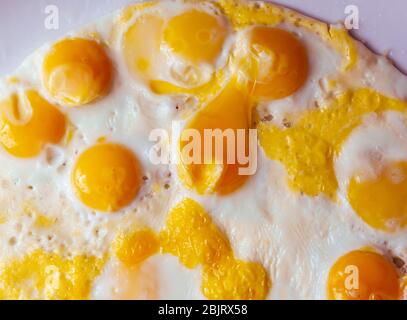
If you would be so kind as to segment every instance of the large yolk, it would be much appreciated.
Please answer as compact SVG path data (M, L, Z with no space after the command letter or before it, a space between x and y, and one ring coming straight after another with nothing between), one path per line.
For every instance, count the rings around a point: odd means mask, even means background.
M399 278L395 267L381 255L377 253L369 251L356 250L346 254L337 260L330 270L327 286L328 299L339 300L394 300L399 298L400 290Z
M38 155L45 144L50 143L55 144L59 143L65 134L66 122L65 116L54 106L49 103L34 90L27 90L24 95L20 95L14 94L8 99L0 103L0 142L7 151L11 154L18 157L32 157Z
M164 40L174 52L180 55L184 58L197 63L203 62L208 63L214 63L217 58L221 53L227 32L225 25L222 24L217 17L202 11L195 10L191 10L174 17L168 21L164 31Z
M187 198L175 206L169 214L165 225L159 235L163 253L170 253L178 257L186 267L193 268L202 264L202 292L209 299L265 299L271 285L266 271L262 265L255 262L243 261L235 258L230 244L227 238L214 223L209 215L200 204L191 199Z
M198 113L187 126L181 134L180 151L181 163L178 168L180 178L187 187L196 190L199 194L212 193L226 194L236 190L246 181L248 176L242 174L240 169L248 166L242 163L239 153L249 154L249 146L248 130L251 125L251 114L250 103L245 91L236 80L232 80L219 95ZM205 130L220 130L217 136L210 136L205 134ZM194 131L199 135L187 136ZM243 135L239 136L238 130L243 130ZM212 148L207 147L212 142Z
M106 95L111 87L112 79L112 64L107 54L102 46L95 41L91 40L76 38L72 38L63 40L54 44L44 59L43 68L44 85L52 97L56 99L59 103L74 106L78 106L90 103L98 98Z
M350 203L359 216L368 224L373 227L385 231L394 231L407 225L407 162L396 162L386 166L375 179L365 181L361 180L357 177L353 177L350 182L348 190L348 198Z
M291 33L280 29L267 27L255 27L250 34L250 42L249 46L250 52L249 57L243 57L242 67L247 69L249 80L248 82L254 96L259 98L278 99L286 97L296 92L304 83L308 74L308 59L306 50L302 43Z
M127 205L134 199L137 194L141 184L141 174L138 160L132 152L122 145L109 143L100 143L88 149L79 156L72 172L72 182L75 190L78 196L84 204L94 209L107 212L112 212L117 211Z
M158 252L159 248L159 243L157 238L155 234L151 229L143 229L137 230L128 234L121 234L115 239L114 246L117 258L128 267L136 266L152 255Z

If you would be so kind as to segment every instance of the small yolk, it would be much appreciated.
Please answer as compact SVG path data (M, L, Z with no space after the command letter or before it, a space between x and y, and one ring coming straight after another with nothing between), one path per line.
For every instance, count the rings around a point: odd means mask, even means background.
M389 232L396 230L407 225L407 162L398 162L387 165L374 180L359 181L358 177L353 177L349 184L348 193L348 198L351 205L358 215L368 224L374 228Z
M308 75L308 59L306 50L303 44L291 33L281 29L266 27L255 27L250 33L249 57L243 57L242 68L247 70L249 80L248 83L253 95L258 98L279 99L289 96L296 92L304 83Z
M94 209L107 212L114 212L119 210L129 204L136 196L141 184L141 175L139 163L134 154L128 149L122 145L110 143L101 143L93 146L81 154L77 160L72 173L72 182L77 195L84 204Z
M369 251L356 250L346 254L338 259L332 267L329 274L327 286L327 290L328 298L334 300L394 300L399 299L400 289L399 278L395 267L380 254Z
M60 103L71 106L78 106L90 103L107 94L111 87L113 70L111 61L104 49L100 44L93 40L75 38L71 38L55 43L44 59L43 68L44 85L50 95Z
M178 167L179 176L185 186L202 194L212 193L227 194L237 190L247 180L248 175L243 175L241 169L247 167L249 163L242 163L239 153L247 155L250 150L248 133L251 125L251 107L245 89L240 86L236 80L232 80L219 95L198 113L187 126L181 134L180 149L180 155L181 163ZM239 131L245 133L239 135Z
M115 241L114 245L116 254L119 260L123 263L128 267L135 266L144 261L144 260L158 252L159 248L159 243L157 238L153 231L149 229L142 229L131 233L119 235Z
M59 143L65 135L66 125L66 120L64 115L56 107L52 105L43 98L34 90L28 90L21 96L15 94L11 95L10 98L0 103L0 142L7 152L17 157L27 158L37 156L41 151L44 145L48 143L53 144Z
M196 10L190 10L172 18L168 22L164 31L164 40L173 51L184 58L196 63L214 63L217 58L221 53L227 33L227 27L221 22L219 18L205 12Z

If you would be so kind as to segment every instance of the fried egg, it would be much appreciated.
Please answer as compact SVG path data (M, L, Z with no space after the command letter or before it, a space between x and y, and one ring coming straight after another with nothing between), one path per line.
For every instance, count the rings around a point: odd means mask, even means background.
M162 0L135 3L37 50L13 73L0 82L0 299L406 299L407 242L404 235L407 222L405 203L407 180L407 79L386 58L378 56L350 36L341 25L329 25L268 2L237 0L206 1ZM218 153L211 135L211 147L206 150L205 132L209 128L244 138L243 143L226 144ZM251 164L240 162L236 148L246 155L254 150L253 173L241 175ZM199 147L185 152L190 140L182 140L191 130L198 134ZM205 153L205 162L188 162L196 153ZM167 133L166 138L152 139L152 132L158 129ZM152 154L180 160L156 162L152 160ZM176 122L180 131L172 131Z

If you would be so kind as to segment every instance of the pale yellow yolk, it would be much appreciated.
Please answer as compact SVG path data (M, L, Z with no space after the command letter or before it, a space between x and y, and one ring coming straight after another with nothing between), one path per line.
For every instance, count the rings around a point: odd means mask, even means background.
M164 31L164 39L174 53L181 55L184 58L196 63L204 62L213 64L221 53L227 32L226 27L220 22L218 18L206 12L195 10L191 10L174 17L168 21Z
M91 208L102 211L111 212L117 211L130 203L136 196L141 184L141 173L139 163L136 157L132 152L122 145L109 143L100 143L88 149L79 156L74 167L72 174L72 182L76 193L82 202Z
M330 270L327 286L327 294L329 299L340 300L392 300L399 299L400 295L400 286L398 274L394 266L384 257L380 254L369 251L356 250L346 254L337 260Z
M21 259L16 259L0 265L0 299L56 299L60 300L75 299L88 299L90 294L93 280L99 275L104 264L104 259L99 259L92 256L75 256L69 259L53 253L48 253L41 250L37 250Z
M363 116L368 113L373 112L379 113L390 110L397 111L406 111L406 104L399 100L391 99L369 89L361 89L354 91L350 91L340 96L330 105L307 111L297 120L285 128L261 122L258 127L260 143L269 158L280 161L284 164L288 174L288 183L294 189L311 196L315 196L324 193L334 199L338 185L335 174L333 164L334 156L340 152L343 143L354 128L360 124Z
M50 95L60 103L72 106L78 106L87 104L92 102L108 93L111 86L113 69L110 59L102 46L94 40L90 40L77 38L72 38L63 40L54 44L44 59L43 70L44 84Z
M350 203L358 215L368 224L372 227L378 229L391 232L407 225L407 162L397 162L386 165L376 178L369 180L361 180L356 176L351 179L348 190L348 198Z
M178 257L186 267L193 268L199 265L203 266L202 283L202 292L208 299L265 299L271 285L265 270L259 263L242 261L235 258L229 242L225 236L213 222L211 218L199 204L191 199L185 199L173 208L169 214L165 225L159 235L163 253L170 253Z
M45 144L56 144L60 142L64 136L66 128L66 121L65 117L56 107L52 105L43 98L34 90L28 90L21 96L13 95L7 100L0 102L0 142L7 152L15 156L24 158L37 156L41 151Z
M199 133L198 138L190 138L185 137L185 141L180 140L180 152L181 164L178 166L180 178L186 187L196 190L199 194L210 193L226 194L234 191L238 188L247 180L248 176L240 174L239 170L247 165L239 163L238 152L244 152L248 155L248 130L251 125L251 106L245 90L236 80L232 80L215 99L197 113L192 120L186 127L182 135L192 129ZM229 138L217 138L208 136L205 140L205 129L209 129L214 130L219 129L221 134L226 136L229 131ZM209 143L208 141L212 141L212 149L207 148L207 155L209 160L204 163L205 157L205 145ZM238 129L245 129L244 141L242 138L238 139ZM216 158L216 145L220 146L223 140L223 148L218 149L218 158ZM188 160L193 160L195 163L188 163Z
M118 259L128 267L136 266L142 262L149 257L153 255L158 252L159 248L159 243L157 238L154 232L147 228L145 229L137 230L133 232L119 235L115 240L114 245L115 252Z
M162 31L164 22L160 17L153 15L144 15L139 18L126 32L123 39L123 50L125 59L131 71L132 71L137 75L143 75L149 78L154 77L155 70L154 68L159 65L158 61L159 57Z
M243 57L244 60L240 64L244 70L247 69L249 87L253 95L258 98L277 99L283 98L293 94L303 85L308 75L308 59L306 50L302 43L291 33L281 29L266 27L255 27L250 33L250 40L249 48L250 52L248 57Z

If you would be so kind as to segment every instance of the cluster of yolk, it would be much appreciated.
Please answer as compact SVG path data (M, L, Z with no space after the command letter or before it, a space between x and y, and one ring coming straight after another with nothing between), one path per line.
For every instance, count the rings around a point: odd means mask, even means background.
M364 180L357 176L351 179L348 189L348 198L351 205L358 214L366 223L375 228L385 231L393 231L399 228L407 225L407 162L396 162L385 165L376 178Z
M117 211L130 203L136 196L141 185L141 172L140 165L135 155L129 149L119 144L101 142L91 147L82 153L78 158L72 172L72 183L76 193L83 203L92 208L97 210L109 212Z
M66 258L54 253L48 253L42 250L37 250L21 259L12 260L5 265L0 265L0 299L55 299L59 300L78 299L85 299L89 298L93 281L101 272L104 263L104 259L91 256L75 256L71 258Z
M11 95L7 100L0 102L0 142L6 151L15 156L24 158L36 156L40 153L44 145L49 144L56 144L60 142L65 135L66 125L66 119L59 109L48 102L34 90L27 90L21 95L15 94Z
M78 106L90 103L101 97L105 96L109 91L112 81L112 74L113 70L111 61L101 44L93 40L80 38L68 38L54 44L45 57L43 65L43 73L44 85L50 95L61 104L72 106Z
M338 259L332 267L329 274L327 284L327 295L329 299L340 300L396 300L400 298L400 281L396 268L385 257L378 253L368 250L357 250L348 253Z
M234 257L232 249L228 240L212 221L210 217L198 203L191 199L185 199L173 208L169 214L165 225L159 236L163 253L169 253L178 257L181 263L190 268L202 265L202 292L209 299L265 299L271 285L266 270L258 263L239 260Z
M335 198L338 185L333 166L334 157L341 151L341 146L353 129L361 123L363 116L369 113L380 113L388 110L405 111L407 106L401 101L385 97L376 92L369 89L359 89L354 91L350 91L341 95L334 100L331 105L307 111L289 127L284 128L266 123L260 123L258 127L259 133L259 140L268 157L280 161L285 165L288 175L288 183L294 189L311 196L316 196L323 193L331 198Z

